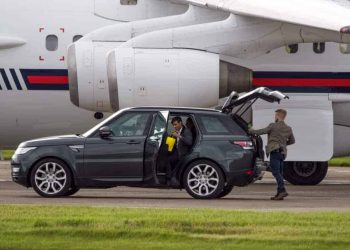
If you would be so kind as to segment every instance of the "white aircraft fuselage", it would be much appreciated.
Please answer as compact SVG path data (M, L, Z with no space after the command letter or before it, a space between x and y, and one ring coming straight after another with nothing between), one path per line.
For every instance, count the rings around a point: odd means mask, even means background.
M84 35L109 25L147 19L185 14L189 6L158 0L139 1L137 5L120 5L119 1L105 0L46 1L42 0L30 0L15 2L8 0L1 0L0 19L0 132L0 148L16 147L23 140L56 134L81 133L98 122L94 117L95 111L104 112L106 117L111 110L97 107L105 104L97 102L95 107L89 107L90 111L77 107L70 102L67 65L67 49L75 36ZM350 153L350 143L345 138L350 136L350 117L346 114L350 103L350 79L348 71L350 64L350 54L341 53L337 43L327 42L323 53L314 53L313 43L300 43L296 53L287 53L284 46L262 55L258 53L250 58L242 58L232 55L222 55L215 60L243 66L252 70L252 78L247 84L254 86L262 85L284 91L291 96L291 101L283 102L280 107L285 107L291 112L287 122L300 130L315 131L311 137L298 136L298 145L306 145L311 154L305 153L305 146L293 149L291 155L292 159L300 158L301 153L303 161L325 161L334 155L342 155ZM213 104L219 97L208 95L207 99L197 95L198 91L202 94L217 85L199 85L183 90L184 102L179 102L178 98L174 98L174 105L204 106ZM253 112L254 126L261 127L273 119L272 110L277 106L266 104L254 105ZM154 98L147 102L137 101L131 102L133 96L124 100L118 108L130 105L154 105ZM135 39L131 46L153 44L152 36L141 36L140 30L140 39ZM222 14L223 23L217 23L218 27L229 26L233 19ZM232 46L215 48L215 53L227 52ZM178 45L190 47L197 42L195 38L190 45L179 39ZM312 141L317 139L321 150L314 152ZM98 82L102 97L106 88L104 81ZM121 85L125 83L125 88L120 93L127 95L128 81L118 81ZM137 92L144 86L134 85L134 92L144 97L145 93ZM203 70L209 78L218 73L214 69L212 75L208 68ZM190 38L190 32L180 29L176 30L180 35L187 34ZM274 30L275 23L267 23L264 28ZM212 65L211 58L199 59L204 63L208 60L208 66ZM177 27L171 20L166 22L172 29ZM105 71L105 67L95 65L91 75L100 67ZM319 116L328 121L318 123ZM160 85L148 86L148 91ZM167 66L171 67L171 55ZM237 18L238 23L246 20ZM323 134L331 129L333 133ZM158 43L165 47L163 40ZM214 20L219 16L209 16ZM95 97L99 95L99 91L95 91ZM128 53L127 49L118 51ZM231 37L220 37L224 40ZM286 29L292 30L292 25ZM170 73L161 77L167 77Z
M86 34L94 30L107 25L179 13L186 10L187 6L179 5L169 9L167 2L157 7L155 3L164 1L151 1L140 6L121 6L116 16L113 8L119 7L113 1L75 0L76 1L60 0L49 1L41 0L25 0L21 1L1 0L0 17L0 134L0 148L15 148L21 141L55 134L76 133L81 133L87 130L99 121L94 118L95 112L88 111L77 107L70 102L69 95L67 64L67 46L73 42L73 37ZM58 39L58 45L56 50L50 52L46 47L46 37L54 34Z

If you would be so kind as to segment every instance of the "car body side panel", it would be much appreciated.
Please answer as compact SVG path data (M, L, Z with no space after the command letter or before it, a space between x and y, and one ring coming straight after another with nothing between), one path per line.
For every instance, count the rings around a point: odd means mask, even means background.
M203 139L197 144L193 150L186 158L181 161L179 168L178 177L182 177L181 176L185 169L190 163L199 159L205 159L210 160L218 164L222 170L226 178L226 181L230 184L240 186L249 184L252 180L245 174L245 171L254 169L255 155L254 150L246 150L242 148L238 145L234 145L231 141L233 141L235 137L229 136L224 141L222 137L218 138L213 136L207 137L209 136L203 136ZM241 176L237 179L236 176Z
M32 168L35 164L42 159L47 158L56 158L65 162L71 170L74 178L74 183L79 183L79 176L82 176L83 172L83 151L75 152L66 145L56 145L58 146L39 147L35 149L32 153L23 155L14 156L12 159L11 165L20 167L20 171L17 175L12 177L18 178L18 183L27 187L31 186L30 181L30 172Z
M133 137L114 137L103 139L99 137L93 138L88 138L84 151L84 172L81 176L87 181L92 183L96 182L96 184L104 182L110 185L131 181L132 182L139 182L143 180L143 161L144 145L146 136L137 136Z

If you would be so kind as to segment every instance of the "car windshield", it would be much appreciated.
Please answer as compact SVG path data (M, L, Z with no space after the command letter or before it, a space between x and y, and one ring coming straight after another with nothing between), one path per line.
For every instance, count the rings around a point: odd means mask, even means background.
M118 116L118 115L128 109L123 109L121 110L120 110L114 114L109 117L105 120L99 123L89 130L83 134L82 135L82 136L87 137L91 136L97 129L101 127L105 124L107 123L115 117Z

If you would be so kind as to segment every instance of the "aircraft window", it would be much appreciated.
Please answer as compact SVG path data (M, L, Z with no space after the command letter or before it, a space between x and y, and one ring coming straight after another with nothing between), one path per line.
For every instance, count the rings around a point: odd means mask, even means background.
M48 35L46 38L46 49L49 51L56 51L58 47L58 37L55 35Z
M120 4L123 5L137 5L137 0L120 0Z
M324 53L325 49L325 43L323 42L319 43L313 43L313 51L318 54Z
M350 54L350 44L339 44L339 48L341 53L346 54Z
M73 42L75 42L79 40L79 39L83 37L82 35L75 35L73 38Z
M298 44L290 44L292 45L287 45L286 48L287 53L292 54L294 54L298 52Z

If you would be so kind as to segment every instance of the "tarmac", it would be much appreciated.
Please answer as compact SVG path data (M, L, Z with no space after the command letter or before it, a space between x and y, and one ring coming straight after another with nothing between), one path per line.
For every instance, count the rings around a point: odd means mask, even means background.
M54 198L44 198L35 193L32 188L26 188L11 181L10 170L10 164L6 161L0 161L0 204L24 204L57 205L96 206L131 207L154 208L209 208L232 209L274 210L293 211L350 211L350 168L342 167L330 167L326 178L319 185L313 186L297 186L286 183L286 186L289 196L282 201L271 201L270 197L275 194L276 185L273 177L267 172L262 180L245 187L235 187L229 195L221 199L207 200L198 200L194 199L187 194L185 190L169 189L151 189L141 188L119 187L107 189L82 189L76 194L70 197Z

